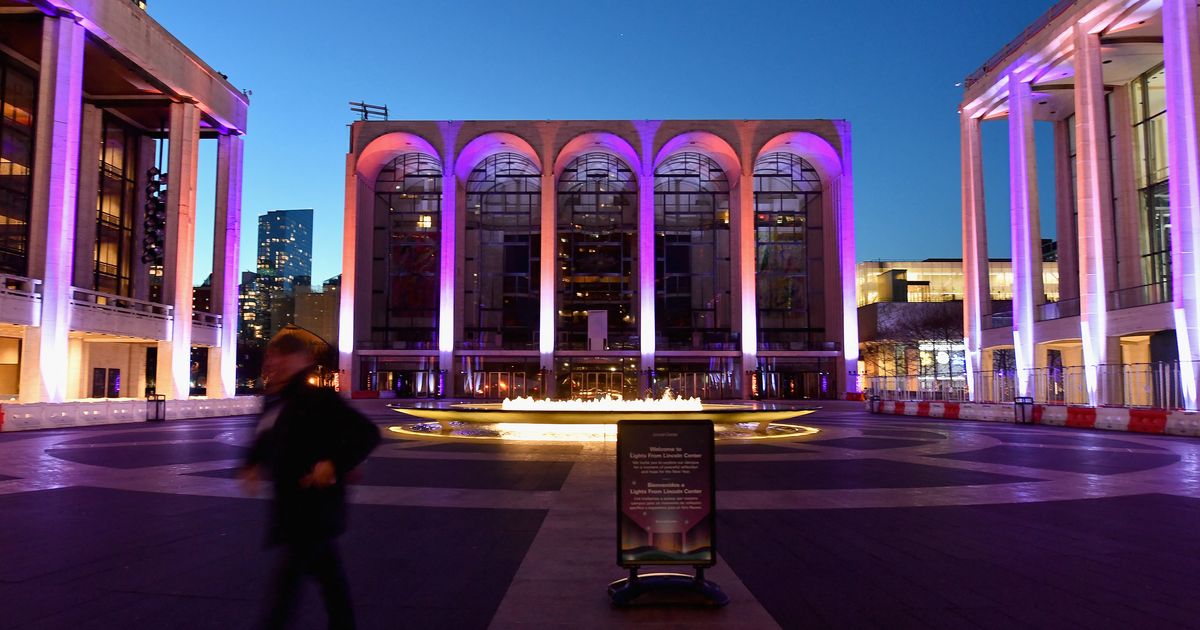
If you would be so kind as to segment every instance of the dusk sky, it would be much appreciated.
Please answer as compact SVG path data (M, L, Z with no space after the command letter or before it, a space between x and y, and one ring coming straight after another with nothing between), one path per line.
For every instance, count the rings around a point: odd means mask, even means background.
M314 282L340 274L344 168L351 100L388 105L392 119L684 119L841 118L852 122L856 196L857 252L859 260L960 257L959 82L1051 6L1053 0L878 0L627 1L307 2L212 0L202 3L149 0L150 14L239 88L252 91L245 161L242 269L253 269L258 215L273 209L314 207ZM984 125L985 162L991 255L1008 256L1006 128L1001 120ZM206 277L211 253L214 141L202 148L196 281ZM1044 236L1053 236L1050 128L1042 123L1038 135Z

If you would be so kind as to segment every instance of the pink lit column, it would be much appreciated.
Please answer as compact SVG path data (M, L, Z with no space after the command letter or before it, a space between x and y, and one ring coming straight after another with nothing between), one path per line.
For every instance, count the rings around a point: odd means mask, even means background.
M964 337L967 379L970 399L974 400L978 374L983 368L981 351L982 319L991 309L982 161L981 132L981 119L964 110L960 115L962 187L962 242L964 285Z
M1196 118L1200 110L1200 93L1196 90L1200 79L1200 18L1195 0L1164 0L1162 13L1168 138L1168 160L1170 165L1169 196L1171 227L1173 306L1179 352L1184 403L1190 411L1198 408L1197 371L1200 367L1200 137Z
M1013 333L1017 375L1017 391L1019 396L1031 396L1035 358L1034 328L1036 306L1044 300L1042 292L1040 237L1037 192L1032 87L1014 75L1009 75L1010 194L1013 283Z
M156 391L170 399L187 399L190 394L190 359L191 347L196 191L200 111L194 103L171 103L169 125L168 181L166 205L167 219L165 257L163 272L163 299L173 310L169 339L158 343Z
M358 174L356 157L352 152L346 158L342 276L339 310L338 333L339 367L339 390L344 396L362 387L360 367L354 354L357 339L367 339L371 306L371 242L373 227L373 209L370 189Z
M459 231L458 179L448 165L442 179L441 232L439 260L439 303L438 336L439 368L447 371L447 379L450 379L450 373L453 368L453 355L455 339L456 302L457 250L457 238ZM443 164L449 165L454 164L454 159L446 159ZM450 390L451 380L446 383L447 390Z
M1107 290L1110 283L1106 273L1106 246L1103 226L1111 217L1111 187L1109 181L1111 162L1108 149L1107 113L1099 35L1090 32L1080 23L1074 26L1076 84L1075 89L1076 133L1076 195L1078 211L1078 255L1081 334L1086 386L1089 404L1095 407L1108 402L1099 381L1099 368L1107 362Z
M655 358L656 325L655 310L655 232L654 179L652 159L646 157L644 171L638 179L639 210L638 215L638 249L637 254L639 307L637 316L639 321L641 386L643 390L651 386L646 372L654 368Z
M216 197L214 228L212 286L212 311L222 317L218 347L209 348L207 390L209 398L234 397L236 390L236 378L237 334L240 321L238 298L243 147L243 137L233 134L223 134L218 139Z
M745 173L741 176L736 193L738 201L738 212L735 218L738 225L738 236L734 255L738 257L738 264L740 284L740 334L742 350L742 386L743 396L749 397L752 393L748 373L757 372L757 331L755 231L754 182L752 167L747 166Z
M859 349L859 338L856 291L856 257L854 211L854 186L850 124L844 121L839 123L842 169L837 182L837 200L835 221L839 265L838 277L840 281L843 369L844 389L847 394L862 392L858 371Z
M546 375L546 396L552 396L556 382L554 361L556 314L555 308L557 268L557 242L556 191L554 174L552 170L541 174L540 212L539 327L539 367Z
M31 200L30 242L28 263L30 275L43 279L40 326L26 326L22 351L20 397L22 402L63 402L67 398L70 318L81 120L84 28L70 17L48 17L43 20L43 27L36 127L36 144Z

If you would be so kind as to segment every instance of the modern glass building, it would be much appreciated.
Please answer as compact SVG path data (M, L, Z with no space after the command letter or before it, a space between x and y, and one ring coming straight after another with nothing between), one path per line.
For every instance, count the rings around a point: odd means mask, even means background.
M359 121L352 126L346 176L346 229L339 342L342 390L367 396L500 398L512 395L592 396L615 392L628 397L671 390L707 398L835 398L858 390L850 127L843 121Z
M286 324L295 323L296 297L298 290L311 288L313 209L293 209L269 211L259 217L256 268L256 290L259 302L258 324L262 329L261 335L268 338Z
M1087 405L1139 405L1196 409L1200 359L1200 140L1197 123L1200 62L1200 17L1195 0L1063 0L966 79L961 107L966 347L972 397L976 400L1011 400L1012 395ZM981 128L994 124L1008 127L1010 207L1002 208L1012 227L1012 304L990 300ZM1042 282L1041 216L1055 216L1058 271L1057 300ZM1056 201L1053 214L1038 212L1037 169L1053 169ZM1053 163L1037 162L1037 126L1053 128Z

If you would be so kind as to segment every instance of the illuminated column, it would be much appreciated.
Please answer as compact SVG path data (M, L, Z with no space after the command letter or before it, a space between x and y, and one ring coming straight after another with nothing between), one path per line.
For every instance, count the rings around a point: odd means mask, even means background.
M442 181L441 232L439 266L439 304L438 335L439 369L446 370L448 380L453 367L453 355L455 339L455 286L457 254L457 240L459 219L458 212L458 182L452 167L454 159L447 159ZM450 388L449 380L445 387Z
M372 304L371 295L371 280L373 217L373 197L370 187L358 176L356 156L352 153L346 156L342 278L339 300L338 346L339 356L339 390L344 396L362 387L361 368L354 353L356 341L368 339Z
M1042 294L1040 233L1039 229L1032 92L1030 84L1010 74L1009 86L1010 191L1013 283L1013 331L1017 376L1018 396L1031 396L1033 375L1035 345L1034 341L1035 307L1045 300Z
M1107 113L1099 35L1091 33L1080 23L1074 26L1076 83L1075 90L1076 159L1078 214L1078 252L1080 315L1085 382L1089 404L1095 407L1108 402L1099 382L1099 368L1107 362L1107 288L1111 284L1106 271L1106 245L1103 227L1111 218L1111 186L1109 180L1111 164L1108 147Z
M222 317L218 345L209 349L207 388L209 398L234 397L236 390L237 333L240 322L238 298L241 207L243 141L240 135L222 134L218 139L212 278L211 285L213 313Z
M43 280L40 326L26 326L22 349L20 399L24 402L62 402L67 399L70 313L81 123L84 28L70 17L45 17L43 25L31 200L30 239L28 262L29 274Z
M555 383L554 360L556 313L555 305L557 268L557 245L556 188L553 170L541 174L540 211L540 231L539 324L539 365L546 375L546 396L552 395Z
M1200 103L1197 87L1200 82L1200 16L1194 0L1164 0L1162 13L1168 138L1168 160L1170 167L1169 190L1172 260L1173 306L1179 355L1184 403L1187 409L1197 410L1197 371L1200 361L1200 139L1197 121Z
M166 236L162 294L164 302L173 308L169 340L158 342L156 391L170 399L188 399L190 392L190 363L191 345L196 192L200 112L195 104L184 102L170 104L169 134L168 177L166 205Z
M841 128L842 171L837 182L837 201L835 222L839 265L838 278L840 282L842 338L842 375L846 394L861 392L858 370L859 351L856 288L856 257L854 219L854 193L850 125L843 121Z
M90 104L83 104L82 109L77 201L77 216L75 224L74 263L74 286L90 289L94 288L94 262L97 214L100 180L99 159L102 146L102 110ZM142 242L138 238L134 243ZM137 149L131 146L130 151Z
M740 332L742 351L742 389L744 398L752 394L748 373L757 372L757 323L756 290L754 181L752 167L748 167L740 179L737 190L739 212L735 218L739 228L735 252L739 262L740 296L741 307Z
M977 373L984 371L981 352L982 318L991 308L983 177L981 137L981 119L964 110L960 115L961 142L963 253L964 292L963 306L964 312L964 335L967 381L970 399L974 401Z
M652 163L644 166L645 171L641 173L638 179L638 197L639 201L638 224L638 250L637 255L638 277L640 356L641 390L652 386L647 377L648 371L654 368L656 327L655 320L655 231L654 178Z

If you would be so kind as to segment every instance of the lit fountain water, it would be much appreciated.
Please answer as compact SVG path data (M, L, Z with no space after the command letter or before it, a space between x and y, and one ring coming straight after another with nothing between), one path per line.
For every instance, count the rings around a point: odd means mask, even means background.
M391 407L400 413L437 422L395 426L390 431L409 435L502 440L564 442L609 441L615 439L616 421L623 420L707 419L717 425L719 439L745 439L804 435L818 432L811 428L781 422L811 413L816 409L763 409L747 404L720 404L704 403L698 398L678 398L668 389L661 398L627 399L611 395L596 399L552 400L520 397L497 403L462 403L439 407Z

